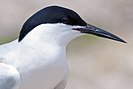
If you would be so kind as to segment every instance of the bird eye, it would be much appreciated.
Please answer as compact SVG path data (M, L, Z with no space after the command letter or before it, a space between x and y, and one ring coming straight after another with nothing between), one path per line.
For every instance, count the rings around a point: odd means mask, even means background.
M70 20L66 17L63 17L62 20L63 23L68 23L69 21Z

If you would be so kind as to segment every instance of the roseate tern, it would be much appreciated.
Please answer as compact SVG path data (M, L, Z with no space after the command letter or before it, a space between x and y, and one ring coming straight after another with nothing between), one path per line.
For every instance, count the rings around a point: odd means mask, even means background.
M68 73L69 75L66 59L66 47L71 40L82 35L92 34L97 36L106 38L126 43L125 41L115 35L111 33L86 23L75 11L63 7L57 6L49 6L39 11L30 17L24 24L20 32L19 37L18 39L9 43L1 45L0 48L0 89L64 89L66 85L68 78Z

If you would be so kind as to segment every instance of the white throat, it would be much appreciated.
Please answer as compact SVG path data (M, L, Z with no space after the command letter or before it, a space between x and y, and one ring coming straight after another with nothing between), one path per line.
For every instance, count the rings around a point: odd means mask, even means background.
M52 45L53 47L53 45L62 47L66 47L69 42L73 39L81 35L81 33L77 31L73 30L72 29L73 26L66 25L64 24L59 23L57 24L42 24L36 27L30 32L27 35L22 41L21 43L24 44L34 47L38 46L37 47L43 46L44 48L47 45Z

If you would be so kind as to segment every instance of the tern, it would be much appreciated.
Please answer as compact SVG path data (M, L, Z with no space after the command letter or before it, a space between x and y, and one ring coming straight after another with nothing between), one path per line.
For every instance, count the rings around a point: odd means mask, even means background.
M23 25L19 35L18 39L0 46L0 89L64 89L68 80L69 72L69 70L66 59L66 47L69 43L72 40L82 35L92 34L97 36L106 38L114 40L121 42L126 43L124 40L115 35L111 33L94 26L86 23L75 11L59 6L49 6L42 9L36 13L31 16Z

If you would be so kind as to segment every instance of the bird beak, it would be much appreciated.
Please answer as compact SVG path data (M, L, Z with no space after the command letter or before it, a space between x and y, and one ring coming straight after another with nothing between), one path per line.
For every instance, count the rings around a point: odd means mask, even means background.
M127 42L117 36L113 34L102 29L101 29L89 24L87 24L87 26L79 28L75 28L72 30L76 30L81 32L82 33L91 34L101 37L110 39L114 40L125 43Z

